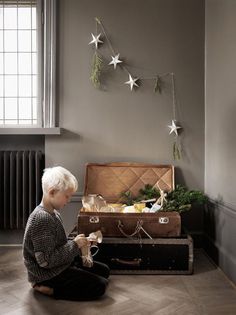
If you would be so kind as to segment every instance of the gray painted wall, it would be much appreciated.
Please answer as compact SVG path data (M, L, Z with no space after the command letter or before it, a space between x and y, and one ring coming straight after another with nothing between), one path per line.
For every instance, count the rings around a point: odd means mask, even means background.
M64 130L63 135L46 137L45 142L46 164L51 165L59 164L70 169L80 181L79 191L82 192L86 162L95 162L128 161L154 163L171 163L177 166L177 181L184 183L191 189L204 189L204 0L151 0L141 1L131 0L127 1L101 0L60 0L59 5L58 55L58 86L57 101L59 109L59 123ZM145 81L141 87L134 92L130 92L129 87L123 83L127 80L127 74L119 68L115 71L110 67L106 67L103 90L96 90L89 81L93 48L88 44L91 39L91 32L95 32L95 16L101 19L114 48L131 67L130 71L136 76L151 76L157 73L174 72L176 76L179 120L184 129L182 136L184 153L181 162L172 161L172 145L173 137L169 136L168 126L172 117L172 103L169 79L165 81L166 87L162 95L153 93L153 82ZM202 226L201 214L196 210L190 219L186 218L192 229L201 230ZM109 63L110 54L105 45L100 48Z
M236 1L232 0L206 0L206 95L205 108L206 114L205 119L206 123L205 150L205 187L206 193L212 198L212 203L206 212L206 221L205 232L207 236L207 249L218 262L220 266L232 280L236 282L236 252L235 241L236 209L235 186L236 170L235 166L236 156L235 136L236 96L235 92L236 80L235 74L236 70L236 64L235 60L236 52L236 42L235 35L236 21L235 17L236 7Z
M79 195L82 194L85 166L86 162L99 162L126 161L154 163L170 163L176 165L176 182L185 183L190 189L204 189L204 0L131 0L127 1L123 0L60 0L58 10L58 35L57 104L59 109L58 118L59 124L64 130L61 136L45 136L45 144L46 166L63 165L72 171L80 181ZM172 137L167 126L172 118L172 102L170 86L170 78L165 81L165 89L161 95L153 93L153 82L145 81L139 89L132 93L124 83L128 76L118 68L115 72L111 67L106 67L103 90L96 90L89 81L93 48L88 43L91 39L91 32L95 32L95 23L93 18L97 16L102 20L114 48L131 67L130 71L137 76L151 76L168 72L175 72L178 104L178 117L185 131L181 134L183 149L183 159L176 163L172 158ZM3 148L16 147L20 149L43 144L44 138L33 137L21 136L2 136L0 140ZM74 226L80 203L77 195L68 206L61 212L67 231ZM202 231L203 222L202 212L197 208L183 215L183 222L192 231ZM110 54L105 45L101 49L109 63ZM14 242L22 242L20 237Z

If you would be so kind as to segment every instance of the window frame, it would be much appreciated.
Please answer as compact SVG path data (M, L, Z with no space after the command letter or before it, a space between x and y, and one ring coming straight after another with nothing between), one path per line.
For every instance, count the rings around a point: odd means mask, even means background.
M43 55L43 75L41 75L43 82L43 88L41 88L41 92L43 89L43 96L41 106L43 110L42 123L42 127L48 128L52 128L56 126L56 0L41 0L43 3L42 19L43 29L43 53L40 55Z
M56 0L37 0L36 6L38 35L37 39L38 45L38 79L37 116L38 124L34 125L6 125L0 126L0 134L60 134L60 128L56 126Z

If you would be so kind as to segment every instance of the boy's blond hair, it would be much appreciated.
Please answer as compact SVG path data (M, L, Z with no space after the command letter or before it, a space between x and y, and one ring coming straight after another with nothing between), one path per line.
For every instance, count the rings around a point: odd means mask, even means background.
M50 189L53 189L61 191L67 191L65 190L72 189L74 193L77 190L78 186L78 182L74 175L71 172L64 168L60 166L57 166L53 167L44 169L44 173L42 177L42 187L43 193L47 193Z

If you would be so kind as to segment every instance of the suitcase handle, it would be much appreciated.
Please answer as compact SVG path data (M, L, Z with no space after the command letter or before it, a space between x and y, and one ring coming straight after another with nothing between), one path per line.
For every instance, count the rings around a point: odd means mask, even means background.
M140 266L140 264L142 260L141 258L136 258L132 260L127 260L116 258L112 258L111 261L114 262L124 265L135 266Z

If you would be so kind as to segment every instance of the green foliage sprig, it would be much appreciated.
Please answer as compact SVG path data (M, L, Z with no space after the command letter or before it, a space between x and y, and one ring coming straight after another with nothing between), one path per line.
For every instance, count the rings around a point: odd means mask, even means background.
M154 198L159 198L160 196L160 192L156 188L149 184L146 184L144 188L139 190L139 197L138 195L137 200L146 200Z
M162 88L163 82L160 76L157 75L156 80L155 78L154 92L159 92L161 95L162 91Z
M129 206L134 204L135 200L132 195L130 191L125 191L127 192L122 192L121 195L123 204L124 203L128 206Z
M206 195L204 195L201 191L195 190L188 190L185 186L177 184L174 190L170 192L166 193L166 195L162 211L176 211L180 213L191 209L192 204L197 204L202 205L206 203L208 199ZM158 189L147 183L143 189L140 189L138 197L134 199L130 191L123 192L121 195L123 198L123 202L128 205L132 205L136 202L138 202L142 200L146 200L156 198L156 199L160 197L160 193Z
M181 158L180 150L176 142L176 140L173 144L173 156L174 160L180 160Z
M176 189L172 191L167 194L166 198L166 202L165 202L163 207L163 211L177 211L181 213L182 212L190 210L191 207L193 203L202 205L206 203L208 199L206 195L204 195L201 191L195 190L189 190L184 186L180 185L176 185Z
M160 197L160 192L156 188L149 184L146 184L143 188L139 190L139 194L135 199L132 195L130 191L122 192L121 194L122 200L125 204L129 205L133 205L134 203L139 202L142 200L146 200L156 198L156 199Z
M91 74L90 78L93 84L96 88L99 88L101 84L100 79L102 71L103 65L103 60L101 56L95 51L93 58L91 73Z

